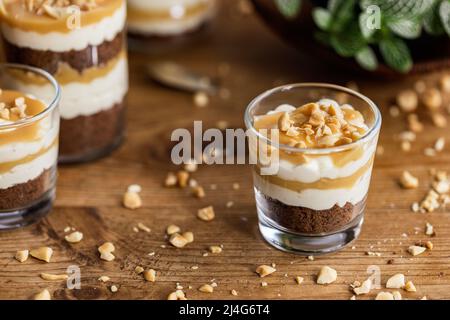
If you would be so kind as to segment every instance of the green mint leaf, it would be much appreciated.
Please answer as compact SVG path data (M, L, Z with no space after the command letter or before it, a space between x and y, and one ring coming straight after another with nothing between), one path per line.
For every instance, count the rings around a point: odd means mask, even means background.
M410 20L406 20L392 21L388 22L388 26L391 31L405 39L415 39L421 36L422 26L418 19L412 19Z
M375 32L377 31L376 27L371 20L373 18L368 13L364 12L360 14L359 19L359 23L362 34L363 35L365 39L370 39Z
M290 19L294 18L300 13L302 1L300 0L274 0L277 7L282 14L286 17Z
M332 46L338 54L344 57L351 57L355 56L357 52L366 46L366 42L359 28L358 22L354 21L345 28L342 32L333 34L331 36L331 44Z
M434 2L432 7L425 13L424 18L424 28L426 32L432 35L437 36L441 35L446 32L441 21L441 19L439 11L442 1L438 0Z
M369 7L373 5L377 6L381 9L382 17L386 20L394 20L394 21L399 19L404 20L408 19L419 18L429 10L432 6L435 0L361 0L361 8L365 11Z
M443 26L448 35L450 36L450 0L444 0L441 4L439 10L440 15L442 23Z
M312 13L313 19L318 27L322 30L328 30L330 26L331 20L331 15L329 11L323 8L319 7L314 9Z
M330 30L333 32L341 32L347 25L355 20L354 11L356 3L356 0L330 0L328 4L329 10L332 16L331 21Z
M355 56L356 61L358 62L360 66L367 70L372 71L376 70L378 67L378 61L376 55L372 49L371 47L367 46L360 50L359 50Z
M406 73L412 69L413 63L409 48L406 44L402 39L391 37L393 38L386 38L381 40L379 44L380 51L387 65L396 70L403 73Z

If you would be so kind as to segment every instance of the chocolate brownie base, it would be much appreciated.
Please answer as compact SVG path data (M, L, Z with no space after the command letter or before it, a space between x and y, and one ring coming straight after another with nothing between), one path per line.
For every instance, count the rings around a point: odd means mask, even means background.
M122 138L124 130L125 104L123 101L104 111L99 112L90 116L81 116L71 119L62 119L60 131L60 146L59 151L62 162L85 161L91 160L97 157L93 154L102 153L108 153L103 149L113 148Z
M52 74L57 73L59 63L66 63L74 69L80 72L85 69L105 64L114 58L125 48L124 31L121 31L112 41L105 41L101 44L97 46L89 46L82 50L78 51L74 50L63 52L46 51L27 48L19 47L9 42L3 37L3 42L6 60L12 63L19 63L29 65L43 69Z
M53 187L54 183L55 175L55 169L47 169L38 177L25 183L19 184L6 189L0 189L0 215L2 210L6 210L22 208L32 204L45 194L49 189Z
M258 198L258 204L264 208L264 213L272 220L284 228L295 232L307 234L315 234L328 233L340 230L347 225L363 212L365 204L365 199L355 205L347 202L343 208L337 205L327 210L315 210L308 208L287 205L279 201L259 193Z

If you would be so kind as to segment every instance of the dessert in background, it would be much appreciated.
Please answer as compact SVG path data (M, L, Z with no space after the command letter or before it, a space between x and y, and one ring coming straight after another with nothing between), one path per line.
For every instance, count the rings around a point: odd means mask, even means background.
M157 38L170 38L191 33L199 29L213 17L216 5L216 0L128 0L128 16L127 20L128 28L128 33L134 38L139 38L141 42L149 41L150 43Z
M33 71L7 67L0 64L0 204L0 230L12 228L27 224L36 220L42 215L48 212L53 201L56 176L56 170L58 153L59 115L57 107L59 93L55 82L49 82L49 86L53 85L53 95L48 101L41 98L16 89L22 87L24 79L30 76ZM46 81L42 75L36 73L33 78Z
M53 74L62 87L61 113L60 162L78 162L91 160L106 155L119 145L123 136L125 99L128 88L128 72L126 48L124 33L126 14L126 0L78 0L46 1L5 0L1 13L1 31L3 38L6 58L8 62L21 63L41 68ZM30 79L23 90L30 93L51 91L51 86Z
M325 239L328 235L339 234L341 238L346 238L345 232L358 233L362 222L377 143L378 131L371 130L375 123L373 113L370 117L371 121L367 121L362 113L349 104L341 104L331 99L321 99L317 102L307 103L299 107L284 103L253 117L253 129L257 132L268 129L263 147L276 156L270 157L270 165L277 167L275 174L265 174L260 169L269 164L252 146L249 151L254 153L259 162L254 168L254 184L260 224L264 236L264 228L272 228L291 234L293 238L285 237L288 242L275 244L288 250L290 245L304 248L299 250L313 254L336 250L335 246L343 243L326 243ZM276 137L269 129L275 129Z

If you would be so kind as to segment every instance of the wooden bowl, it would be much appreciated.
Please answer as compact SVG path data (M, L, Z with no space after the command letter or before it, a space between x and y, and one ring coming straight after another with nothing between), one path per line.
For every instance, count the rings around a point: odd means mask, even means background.
M405 74L397 72L382 63L382 58L379 59L380 63L379 67L376 71L370 72L360 67L354 59L342 57L335 53L333 49L320 44L314 37L317 27L312 19L311 12L316 3L322 4L327 1L303 1L302 10L298 17L294 19L288 19L281 14L275 5L273 0L252 0L256 10L270 28L291 45L306 53L310 54L331 64L339 65L346 69L350 68L359 72L381 77L398 78L413 74L420 74L450 68L450 39L446 36L437 38L435 37L424 36L419 39L410 41L408 43L412 53L414 61L414 65L411 71Z

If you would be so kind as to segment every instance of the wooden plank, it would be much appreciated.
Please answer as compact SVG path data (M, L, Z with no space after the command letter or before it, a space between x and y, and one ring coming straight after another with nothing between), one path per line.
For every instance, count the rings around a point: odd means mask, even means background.
M272 35L256 17L241 17L231 5L214 24L211 39L159 57L131 54L131 88L129 96L128 132L125 144L110 157L94 163L59 168L57 207L42 223L19 230L0 233L0 299L27 299L41 289L48 288L56 299L165 299L178 283L183 286L189 299L350 299L349 283L366 280L368 266L380 266L383 284L394 273L404 273L417 287L418 293L402 293L406 298L417 299L425 295L431 299L450 299L450 277L448 270L450 251L450 212L446 211L424 214L411 213L411 202L421 200L429 186L428 170L432 167L449 170L450 151L446 150L434 158L425 157L422 151L440 136L450 139L449 130L435 129L426 119L426 132L418 138L409 154L402 153L394 136L405 129L404 121L390 118L386 112L391 99L400 88L410 85L414 79L392 82L368 80L298 54ZM166 173L177 168L170 164L170 133L177 127L191 128L194 120L203 120L205 126L214 126L220 120L227 120L232 127L243 127L243 112L248 102L259 93L280 83L308 81L323 81L344 84L350 80L357 80L363 92L373 98L385 111L381 142L385 149L384 155L377 158L362 236L352 246L338 253L317 258L313 261L273 249L264 242L258 232L249 166L203 166L193 176L206 190L207 197L200 200L193 197L188 190L162 188ZM191 95L172 91L158 86L148 80L143 71L147 63L163 59L174 60L205 73L216 74L220 63L230 64L230 74L223 79L223 86L230 90L232 96L227 101L214 96L208 108L199 109L193 105ZM64 282L47 282L38 277L41 272L63 273L70 264L81 267L82 290L67 290ZM167 226L174 223L195 233L195 242L182 249L169 246L163 232ZM16 250L44 246L54 248L52 262L48 264L31 259L22 264L13 259ZM423 231L427 220L435 226L434 250L413 258L405 252L409 245L427 238ZM119 203L128 184L141 184L144 207L135 211L125 210ZM403 169L412 170L423 182L418 190L404 191L399 188L397 180ZM338 272L338 282L328 286L315 285L315 275L324 264L336 268ZM99 259L96 248L105 241L112 241L117 247L115 262L105 262ZM258 265L276 263L277 272L264 280L269 284L265 289L254 271ZM195 217L197 209L207 205L214 205L218 218L208 224ZM67 225L84 232L84 240L77 245L64 242L64 229ZM148 283L133 271L137 264L158 271L157 283ZM213 294L199 293L197 287L214 279L218 285ZM216 255L202 256L210 245L224 245L223 253ZM132 232L139 221L152 228L152 233ZM102 275L111 276L111 283L103 284L97 280ZM299 286L294 281L295 276L304 276L305 282ZM111 293L109 288L112 283L120 287L118 293ZM366 251L381 252L380 257L366 255ZM230 294L232 288L240 293L236 298ZM226 208L227 201L234 201L234 207ZM233 190L232 185L240 183L240 190ZM218 185L216 190L211 190L212 184ZM366 297L373 298L377 290Z

